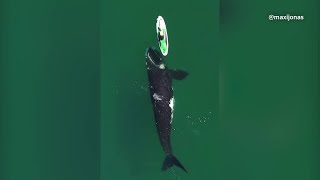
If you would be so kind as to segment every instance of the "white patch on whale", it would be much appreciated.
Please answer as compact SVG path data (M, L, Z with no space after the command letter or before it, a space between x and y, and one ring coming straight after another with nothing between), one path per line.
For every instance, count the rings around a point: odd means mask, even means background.
M164 64L160 64L159 67L161 69L165 69L165 68Z
M169 105L169 106L171 109L171 119L170 124L171 124L173 119L174 105L175 100L173 96L170 100Z
M162 100L161 96L157 95L159 94L154 93L153 96L154 99L157 100L161 101Z

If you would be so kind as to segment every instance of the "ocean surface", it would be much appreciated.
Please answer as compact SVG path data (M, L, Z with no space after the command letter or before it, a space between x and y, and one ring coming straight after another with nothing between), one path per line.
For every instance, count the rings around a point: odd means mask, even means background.
M53 0L45 1L1 0L0 5L1 24L0 33L0 100L1 104L0 135L0 180L206 180L316 180L320 178L319 135L320 104L319 93L319 20L318 3L314 0L302 1L271 1L257 2L248 0L240 4L230 0L216 1L203 0L186 2L172 1L123 1ZM165 155L160 144L155 124L148 86L147 73L145 65L145 50L151 46L158 48L156 36L156 19L160 15L165 19L169 38L169 54L164 58L169 68L185 69L190 75L185 79L173 82L175 102L171 136L173 152L187 169L188 174L176 167L164 172L160 171ZM270 14L286 15L286 13L306 16L304 21L275 22L267 20Z

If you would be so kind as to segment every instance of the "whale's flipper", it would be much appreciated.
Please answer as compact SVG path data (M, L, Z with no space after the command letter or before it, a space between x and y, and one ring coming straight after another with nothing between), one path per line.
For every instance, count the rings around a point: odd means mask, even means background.
M174 70L169 70L169 72L172 78L178 80L182 80L186 78L189 74L188 72L182 70L172 69Z
M175 156L171 155L167 155L163 163L162 170L163 171L164 171L173 166L174 165L175 165L183 170L187 173L187 171Z

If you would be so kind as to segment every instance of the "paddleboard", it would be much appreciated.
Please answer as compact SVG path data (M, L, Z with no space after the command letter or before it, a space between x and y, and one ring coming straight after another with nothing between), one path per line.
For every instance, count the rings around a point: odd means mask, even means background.
M166 25L164 20L162 16L158 16L156 25L157 35L159 47L163 56L167 56L168 54L169 45L168 36Z

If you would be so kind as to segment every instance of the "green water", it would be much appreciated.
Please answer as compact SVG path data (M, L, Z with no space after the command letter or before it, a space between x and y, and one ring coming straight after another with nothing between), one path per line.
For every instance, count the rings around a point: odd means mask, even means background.
M1 0L0 5L1 16L0 77L1 118L0 123L0 180L30 179L35 180L99 180L164 180L202 180L206 179L229 180L284 180L319 180L319 116L319 20L318 3L314 0L304 1L267 1L263 2L245 1L237 7L227 24L219 25L219 1L196 1L185 3L166 0L161 2L141 1L119 1L57 0L43 1ZM188 175L177 168L161 173L164 156L155 127L146 74L144 54L147 46L157 46L155 23L158 15L162 15L166 21L170 45L169 54L165 59L169 67L186 69L190 75L183 81L174 81L175 105L172 136L172 145L174 153L189 171ZM273 13L305 15L305 20L298 22L269 22L268 15Z
M170 7L164 8L158 7L153 3L146 1L137 2L133 1L122 6L123 2L113 1L112 6L107 3L101 7L106 7L102 13L101 42L103 51L101 56L102 88L102 92L101 150L102 154L101 171L102 179L138 179L142 180L155 179L194 179L198 178L209 179L216 173L214 169L217 155L216 126L218 121L219 103L219 74L218 51L218 13L211 10L218 6L217 2L193 3L181 7L180 3L172 3L163 0L164 4L169 3ZM170 49L169 54L165 59L169 67L186 69L190 74L184 81L174 81L175 109L173 123L172 141L173 151L191 173L187 174L176 168L176 178L172 172L162 173L161 168L165 156L160 145L155 127L150 97L147 85L148 85L144 56L145 51L148 46L157 46L155 24L158 15L162 15L165 20L168 29ZM199 11L192 17L184 17L190 11ZM210 19L212 23L205 24L200 20L204 17ZM176 9L180 9L179 14Z

